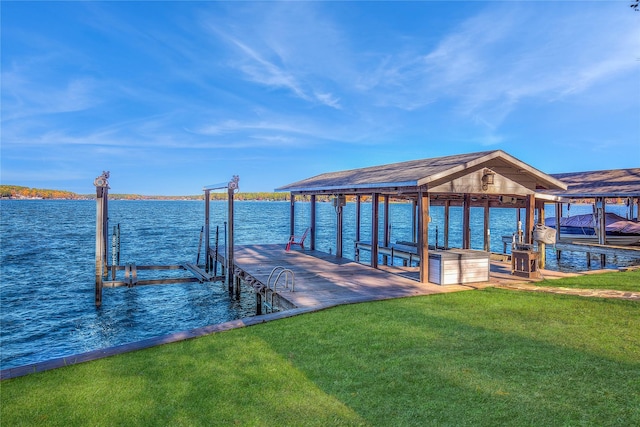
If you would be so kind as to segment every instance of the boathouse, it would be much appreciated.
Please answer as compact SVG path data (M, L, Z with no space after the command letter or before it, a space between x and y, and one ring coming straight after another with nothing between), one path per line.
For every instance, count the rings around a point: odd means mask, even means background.
M455 283L467 283L459 272L466 261L471 271L478 257L487 270L481 274L488 279L489 257L489 208L508 208L517 209L519 221L521 208L525 213L522 243L531 245L536 211L543 212L545 202L559 202L562 198L542 190L566 190L567 186L564 182L529 165L501 150L489 151L410 161L321 174L277 188L276 191L285 191L291 194L290 235L295 235L295 206L297 197L308 196L311 203L308 245L311 250L315 250L316 212L316 196L331 195L336 209L336 257L343 257L343 208L347 196L354 196L356 204L356 259L360 250L371 251L371 267L378 268L379 256L390 257L398 256L418 261L420 282L436 281L441 278L447 260L452 260L451 267L459 269ZM413 204L414 242L404 242L400 245L389 241L388 224L390 198L410 200ZM443 206L445 213L444 248L429 248L428 224L431 206ZM484 207L485 233L484 251L471 251L470 212L471 207ZM462 236L462 248L448 248L449 210L453 206L463 207ZM371 219L371 242L360 242L361 213L360 204L364 196L372 200ZM381 198L383 203L383 234L379 228ZM467 281L484 281L476 277L470 277Z
M542 192L562 199L556 203L556 214L551 223L557 230L556 254L559 259L562 250L586 252L587 256L587 266L591 266L591 253L600 254L601 266L605 267L607 255L614 257L621 255L626 255L637 257L640 253L640 248L637 243L640 237L637 232L638 212L640 205L640 168L576 172L551 175L567 184L567 188L563 190L552 189ZM557 224L558 218L562 218L563 202L569 203L580 203L589 202L593 204L593 216L581 215L589 218L589 224L587 228L595 229L595 235L588 236L563 235ZM627 221L619 221L615 225L621 223L628 224L629 235L609 235L607 221L618 221L611 218L617 216L607 213L607 202L624 203L627 207L626 217Z
M621 169L553 174L552 176L564 182L568 187L564 190L547 190L546 193L562 198L570 203L581 201L586 199L594 201L597 207L601 207L605 211L607 200L623 201L627 207L627 219L638 221L637 210L640 203L640 168L630 168L628 169Z

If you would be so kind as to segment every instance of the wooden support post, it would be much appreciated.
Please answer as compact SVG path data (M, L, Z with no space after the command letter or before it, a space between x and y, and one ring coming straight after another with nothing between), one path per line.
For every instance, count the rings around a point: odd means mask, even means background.
M103 223L103 200L105 189L101 187L96 187L97 196L96 201L96 240L95 265L96 269L95 278L95 303L96 307L100 307L102 302L102 286L103 276L104 254L102 249L103 247L103 233L102 229Z
M538 242L539 261L539 268L544 269L546 266L546 247L545 243ZM536 202L536 206L538 213L538 224L545 225L545 206L544 201L540 200Z
M602 197L595 198L596 207L597 229L598 239L598 243L602 245L607 245L606 234L606 198ZM601 267L604 268L606 264L606 254L600 254Z
M241 279L239 276L235 275L234 274L235 280L235 299L239 301L241 297Z
M418 243L418 253L420 257L420 283L428 283L428 267L429 263L428 252L428 237L429 211L429 197L427 191L420 189L418 199L419 212L418 219L419 228Z
M561 235L561 230L560 223L562 215L562 203L556 203L555 206L556 228L556 243L560 241ZM557 261L559 261L561 257L561 251L557 249L556 250L556 257Z
M96 270L95 275L95 307L101 307L102 301L103 277L108 273L106 256L107 250L107 240L108 232L107 228L108 220L108 185L109 171L103 171L102 175L98 177L93 181L96 188L96 230L95 263Z
M262 296L260 292L256 292L256 315L261 315L262 313Z
M228 238L226 244L226 279L229 291L232 292L234 272L235 271L234 264L234 194L238 187L239 178L235 175L229 183L227 188L228 194Z
M205 243L205 271L209 272L211 268L210 243L210 190L206 189L204 191L205 213L204 237Z
M444 206L444 211L445 216L444 221L444 247L446 251L449 247L449 239L450 217L450 200L446 200Z
M296 196L293 194L291 194L290 199L290 236L294 236L295 234L295 200Z
M105 189L105 194L103 197L103 218L102 231L103 235L102 239L103 245L103 278L108 277L108 272L107 268L108 264L108 259L107 255L108 253L107 249L108 245L108 220L109 216L108 201L108 188Z
M416 200L412 200L412 242L415 242L414 243L418 241L417 221L417 217L418 201Z
M378 267L378 246L379 238L378 234L379 206L379 194L373 192L372 197L372 206L371 210L372 214L371 233L371 265L374 269Z
M355 210L356 215L355 232L355 241L358 242L360 241L360 237L361 215L361 196L357 194L355 199L356 205ZM356 262L359 262L359 250L356 246L354 256Z
M490 252L490 214L489 201L490 200L486 199L484 205L484 251Z
M521 213L521 209L517 207L516 212L516 223L517 243L523 243L522 226Z
M338 203L335 208L336 210L336 257L341 258L343 255L343 207Z
M462 249L470 249L471 245L470 215L471 194L464 194L463 199L463 230Z
M534 195L527 195L526 200L526 207L525 230L524 243L528 244L532 244L532 234L534 223L535 199Z
M389 225L390 225L389 220L389 195L384 194L383 199L383 207L384 211L383 230L384 234L383 239L383 247L389 247L390 240ZM389 260L387 255L383 255L383 265L388 265ZM393 260L390 261L393 263Z
M311 195L310 198L310 236L309 234L310 242L310 250L316 250L316 195Z
M219 274L217 272L218 268L218 258L219 252L218 254L219 248L219 226L216 226L215 241L215 249L213 257L213 275L216 276ZM221 268L224 269L224 267Z

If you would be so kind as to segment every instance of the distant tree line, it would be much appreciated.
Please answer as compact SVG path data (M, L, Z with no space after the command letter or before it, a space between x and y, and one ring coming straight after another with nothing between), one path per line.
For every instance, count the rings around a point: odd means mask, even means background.
M24 186L12 185L0 185L0 198L9 199L62 199L85 200L95 199L95 194L78 194L70 191L46 189L32 188ZM204 200L204 194L181 196L150 195L129 194L109 193L109 199L114 200ZM289 192L239 192L234 195L235 200L241 201L246 200L287 201L291 198ZM210 200L226 200L228 196L226 192L210 192ZM329 201L332 196L318 196L317 201ZM298 200L305 200L302 196Z
M60 190L44 189L32 188L23 186L7 185L0 185L0 197L4 198L23 199L84 199L85 197L72 192Z

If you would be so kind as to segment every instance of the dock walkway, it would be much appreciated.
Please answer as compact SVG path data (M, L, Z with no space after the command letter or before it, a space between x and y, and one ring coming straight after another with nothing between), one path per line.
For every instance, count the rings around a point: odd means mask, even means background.
M357 302L442 293L473 289L474 287L459 285L441 286L429 283L423 283L380 269L374 269L368 266L319 251L297 250L285 251L283 245L248 245L235 247L234 262L236 269L241 271L240 276L246 281L256 280L265 286L274 267L281 267L291 270L296 278L294 292L283 290L280 296L290 302L292 306L300 308L316 306L336 305Z

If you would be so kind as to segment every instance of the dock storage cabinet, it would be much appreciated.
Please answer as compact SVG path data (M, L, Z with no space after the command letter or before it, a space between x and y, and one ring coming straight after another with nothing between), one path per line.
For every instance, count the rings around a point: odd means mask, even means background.
M489 272L490 260L489 253L483 251L473 250L451 249L453 250L433 251L429 251L429 282L441 285L460 284L489 281Z

